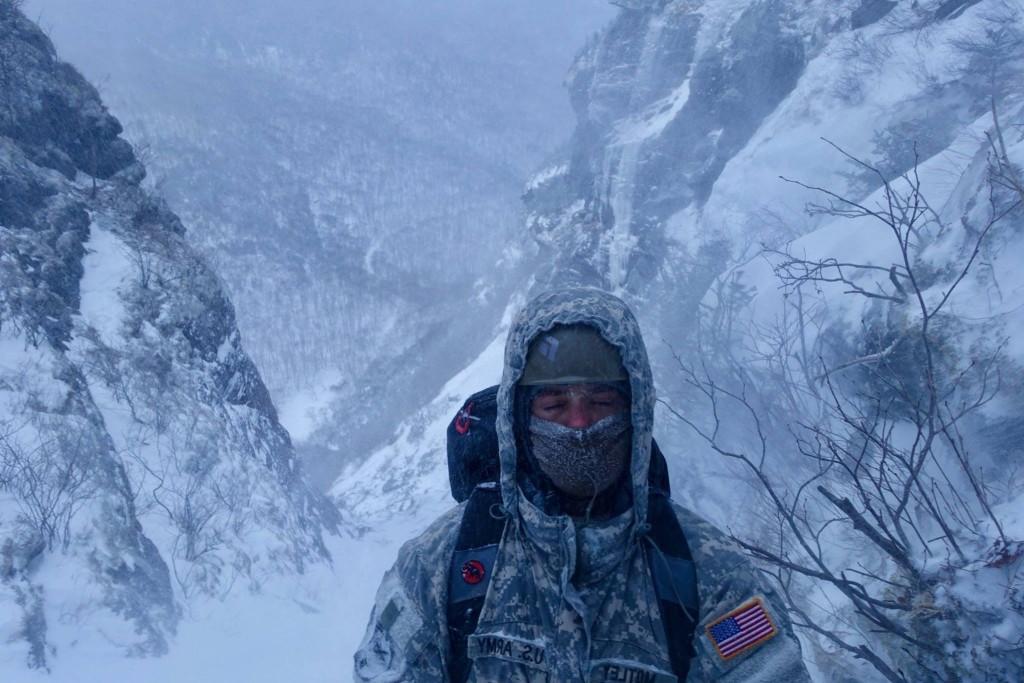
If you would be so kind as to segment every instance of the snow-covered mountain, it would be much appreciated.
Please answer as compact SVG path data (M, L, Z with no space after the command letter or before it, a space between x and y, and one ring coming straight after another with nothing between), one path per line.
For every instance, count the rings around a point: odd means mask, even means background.
M577 128L566 154L536 174L525 188L527 234L540 249L521 293L559 284L577 283L604 287L622 294L636 309L646 329L665 393L674 390L672 350L692 349L700 305L713 289L717 278L756 255L764 245L778 247L833 222L835 217L804 212L806 203L821 199L815 192L779 178L784 175L863 200L877 190L882 181L844 157L828 140L894 177L912 169L915 161L948 161L943 172L953 178L967 172L969 164L956 140L983 130L976 127L990 109L991 91L984 82L987 65L981 44L990 17L1003 2L814 2L664 1L623 2L617 19L582 49L568 75L570 97L577 114ZM1013 104L1020 75L1008 55L998 91ZM481 381L497 382L492 370ZM343 476L338 485L356 485Z
M50 29L63 55L103 88L109 106L127 128L126 137L144 150L148 170L170 205L190 228L188 239L222 276L237 310L240 331L311 474L326 486L344 465L388 438L395 425L381 416L405 416L428 399L484 345L516 278L516 250L522 182L570 133L573 115L562 93L561 78L579 44L610 17L614 8L602 0L536 0L483 4L474 0L387 0L379 3L329 0L230 2L30 0L26 7Z
M925 309L942 308L927 336L943 348L933 372L955 380L957 402L972 390L995 391L962 425L976 467L990 484L959 521L971 539L959 560L938 571L926 543L918 562L944 594L939 611L965 614L947 669L1013 680L1020 663L1012 649L1024 626L1014 581L1004 575L1020 565L1020 549L1004 551L1003 539L1021 538L1019 491L1010 484L1019 465L1020 390L1024 293L1016 273L1023 256L1020 201L1024 7L1000 0L830 1L640 0L621 3L618 18L582 50L569 74L569 90L578 121L572 144L525 186L527 232L539 249L529 283L519 288L519 302L533 290L564 284L595 285L617 292L635 308L645 329L662 398L692 420L707 418L709 408L680 365L705 364L711 377L741 391L764 413L772 452L770 480L800 483L810 464L791 437L795 422L817 418L781 392L780 373L798 374L797 358L854 368L841 392L884 391L857 369L879 362L888 371L924 372L922 352L898 343L921 332L921 314L906 304L909 289L891 234L876 218L847 221L853 201L885 215L887 186L928 208L906 247ZM341 506L379 528L419 515L429 517L447 505L443 427L467 393L498 381L503 330L498 325L486 350L429 404L403 423L391 443L340 477L331 491ZM714 453L666 409L659 417L656 435L669 454L675 496L728 529L771 532L756 521L766 509L751 505L737 511L736 492L752 474ZM807 283L806 321L794 322L794 290L779 278L780 252L814 263L836 259L861 292L829 273ZM804 645L822 680L844 680L835 644L808 639ZM844 548L859 548L861 562L887 567L852 531L830 537L829 561L855 563ZM971 490L952 450L944 451L927 471L952 492ZM739 447L757 446L752 425L733 409L724 432ZM839 609L815 614L842 632L870 629ZM899 645L864 637L884 657L903 658ZM848 668L850 680L882 680L876 668ZM1000 366L998 391L980 368ZM993 113L1002 117L1003 147L999 146ZM981 242L978 236L994 216L999 219ZM807 396L821 379L800 383Z
M0 633L2 670L46 669L76 653L110 649L129 656L163 655L193 600L255 591L280 576L295 576L330 560L324 536L340 531L337 509L305 483L287 432L281 426L262 380L242 347L232 305L214 271L186 244L184 226L160 198L139 186L146 172L93 88L72 67L57 58L51 41L9 1L0 2L0 521Z
M247 399L232 403L221 366L247 367L209 274L184 248L176 220L137 186L138 174L109 117L95 115L97 136L5 136L5 178L30 178L56 192L20 190L1 196L31 197L42 207L0 215L27 259L2 262L19 284L1 328L18 350L4 383L13 406L69 421L54 397L75 394L99 432L120 489L104 484L74 518L109 530L84 535L130 570L101 573L81 546L34 557L14 534L2 584L18 618L3 627L18 637L17 664L47 648L23 639L45 621L60 662L90 608L63 598L68 576L135 577L151 589L139 613L102 594L138 595L136 588L94 579L85 605L112 604L141 651L160 652L177 623L180 634L164 659L90 661L79 678L96 681L113 670L144 680L232 680L344 680L377 583L401 543L449 506L444 430L465 395L499 380L507 320L534 290L564 283L593 284L618 292L637 310L653 357L660 395L687 418L703 425L709 409L680 366L702 360L721 388L742 387L765 420L770 482L785 488L814 468L797 442L781 450L797 419L839 428L822 416L821 376L807 370L807 358L843 375L834 385L848 397L879 394L867 367L899 369L920 378L923 356L906 338L921 338L921 317L907 301L919 291L924 311L943 303L930 337L938 347L935 378L955 378L953 400L979 388L986 401L959 424L982 479L963 479L954 458L922 468L942 488L963 543L954 549L916 498L922 539L908 561L930 584L909 602L889 559L840 523L823 533L828 565L875 572L863 585L910 615L914 633L939 642L943 666L1013 681L1024 624L1018 579L1024 530L1019 478L1024 332L1020 184L1024 26L1019 2L1004 0L621 0L615 21L584 45L569 73L569 96L577 117L574 138L524 186L525 229L503 233L508 267L485 273L466 263L462 284L419 271L441 243L426 223L408 244L369 249L373 217L354 212L344 276L307 288L312 296L361 298L351 329L329 322L340 349L370 349L351 385L323 375L324 408L303 433L342 470L330 491L354 537L326 535L335 518L281 463L292 458L254 373L244 372ZM231 522L208 536L210 563L185 542L167 509L169 487L187 498L196 472L173 456L188 425L234 425L217 431L219 463L239 469L281 514L242 515L259 541L242 546ZM740 536L773 536L749 473L716 455L666 409L657 418L656 436L668 454L676 498ZM268 86L252 103L276 91L294 106L309 91L319 98L325 71L289 61L294 52L199 34L196 64L211 56ZM908 672L918 663L830 592L796 581L805 595L838 607L810 611L818 623ZM872 215L848 221L844 200L885 212L887 186L921 201L922 228L906 245L908 264ZM819 681L881 680L879 670L806 633L805 653ZM255 598L235 590L200 620L179 616L201 602L183 594L223 593L228 567L247 579L279 571L295 580ZM176 115L158 119L173 133L166 150L199 148L204 156L166 152L165 165L215 156L223 143ZM232 277L244 287L281 283L282 298L307 291L279 261L255 253ZM285 215L257 233L318 278L317 242L288 233ZM280 156L295 140L316 141L282 127L241 127L247 142L262 140ZM260 424L262 468L231 437L244 429L211 413ZM65 202L81 204L86 217L62 240L44 228ZM282 207L314 216L308 196L291 205L272 193L253 224ZM285 161L271 186L296 173L298 189L326 184ZM737 449L757 444L750 426L731 423L723 431ZM195 182L170 191L183 206L214 184ZM898 448L915 407L903 401L892 431ZM798 295L786 274L825 263ZM382 148L357 134L344 142L376 159ZM856 265L845 280L828 281L830 259ZM414 302L406 287L422 278L440 286ZM246 240L241 223L220 232L214 217L203 232ZM364 54L354 72L395 74ZM201 490L223 497L230 482L208 475ZM135 506L114 526L96 515ZM364 130L352 114L331 124ZM811 323L793 325L797 301ZM335 565L313 562L328 547ZM972 490L979 490L990 510L979 510ZM211 452L190 438L187 453ZM284 353L300 335L267 350ZM424 262L394 255L423 250ZM104 638L128 642L105 624ZM842 476L821 480L840 492ZM304 557L304 575L286 572ZM275 335L286 318L265 323ZM280 375L309 370L301 361ZM909 287L909 269L925 277ZM262 549L247 565L244 549ZM152 436L165 423L167 440Z
M824 188L857 201L871 196L883 183L931 160L947 175L936 196L956 185L981 149L994 95L1007 116L1016 115L1020 80L1019 4L999 2L806 2L716 2L625 2L617 20L582 51L570 73L569 89L579 122L568 154L538 174L525 193L528 228L548 260L539 270L539 287L569 282L597 285L619 292L635 305L646 327L665 397L681 393L675 350L685 356L696 347L702 304L724 285L720 276L758 257L764 248L779 248L836 220L832 214L804 210L823 196L791 180ZM845 156L844 152L880 170L881 175ZM976 138L975 147L965 151L964 136ZM777 282L745 283L775 289Z

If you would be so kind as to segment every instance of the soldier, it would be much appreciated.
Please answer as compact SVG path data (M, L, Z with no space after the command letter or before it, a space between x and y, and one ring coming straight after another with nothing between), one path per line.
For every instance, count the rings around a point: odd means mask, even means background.
M573 289L542 294L520 311L507 338L503 378L498 389L496 421L500 470L498 487L478 486L469 500L442 517L402 548L395 566L384 577L364 641L355 656L356 681L489 682L658 681L809 682L790 623L779 601L742 554L721 532L693 513L671 502L651 474L654 389L646 351L636 320L621 299L595 289Z

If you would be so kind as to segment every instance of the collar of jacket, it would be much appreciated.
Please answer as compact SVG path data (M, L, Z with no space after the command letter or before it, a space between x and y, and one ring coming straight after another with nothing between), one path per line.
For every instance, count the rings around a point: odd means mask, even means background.
M564 515L548 515L520 491L516 522L522 530L521 534L539 553L545 565L561 576L563 584L572 580L580 588L599 582L610 574L637 544L631 542L633 527L633 510L629 510L609 519L584 523Z
M514 398L516 385L523 373L530 344L536 337L557 325L583 323L595 327L607 341L617 347L630 381L632 437L630 471L633 505L629 518L629 534L633 540L647 531L648 485L655 393L647 354L638 323L624 302L609 293L594 288L576 288L552 291L539 295L522 309L511 325L505 348L505 363L497 400L497 427L501 473L501 492L505 508L515 518L522 519L530 527L540 519L531 513L524 518L520 511L532 506L521 494L517 481L517 453L514 431ZM539 526L536 533L542 535L548 532Z

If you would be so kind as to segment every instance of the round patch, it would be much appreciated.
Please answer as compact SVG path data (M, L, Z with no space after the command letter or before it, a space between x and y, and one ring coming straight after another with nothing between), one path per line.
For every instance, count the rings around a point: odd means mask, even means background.
M461 572L461 576L466 583L473 585L479 584L484 578L486 571L483 563L477 560L469 560L462 565Z
M470 426L470 421L472 418L471 410L472 412L473 402L468 402L462 410L457 414L455 421L455 429L458 434L463 435L469 432Z

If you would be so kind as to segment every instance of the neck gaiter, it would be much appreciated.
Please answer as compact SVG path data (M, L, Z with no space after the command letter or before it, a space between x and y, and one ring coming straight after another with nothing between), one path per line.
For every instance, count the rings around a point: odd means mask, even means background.
M593 498L616 483L629 463L631 450L630 421L628 411L603 418L586 429L574 429L531 416L529 427L533 456L543 473L564 493L571 497L579 499Z

